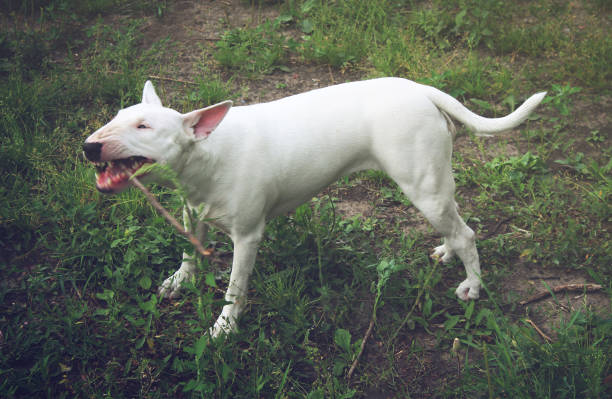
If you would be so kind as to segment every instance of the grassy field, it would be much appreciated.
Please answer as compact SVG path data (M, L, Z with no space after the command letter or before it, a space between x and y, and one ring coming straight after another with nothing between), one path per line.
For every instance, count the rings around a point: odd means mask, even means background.
M612 396L612 266L611 228L612 178L611 8L609 1L383 0L316 0L191 2L163 0L1 0L0 11L0 397L225 398L604 398ZM346 177L291 214L270 222L258 257L247 309L235 335L210 343L206 334L222 307L232 249L229 238L213 230L209 236L215 255L201 263L199 277L185 286L182 298L160 300L156 287L178 267L182 251L192 249L134 189L113 197L100 194L94 188L94 171L80 153L83 140L125 106L139 102L144 81L152 78L165 103L182 112L230 98L238 105L273 99L329 84L381 76L400 76L439 87L482 115L497 116L510 112L531 94L545 89L549 94L531 119L514 131L495 138L477 138L461 128L453 158L461 214L477 234L485 288L480 300L463 304L452 292L464 275L462 263L436 264L428 255L441 240L383 173L366 172ZM182 201L175 191L152 188L166 207L179 217ZM602 286L597 292L552 292L556 286L589 283ZM346 374L361 350L361 342L372 319L375 326L350 380ZM524 306L519 303L540 291L550 296Z

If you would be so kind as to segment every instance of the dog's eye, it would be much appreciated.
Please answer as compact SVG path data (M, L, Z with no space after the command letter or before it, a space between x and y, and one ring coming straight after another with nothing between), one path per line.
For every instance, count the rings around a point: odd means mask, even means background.
M148 128L147 126L143 124L140 124L136 127L139 129L144 129Z

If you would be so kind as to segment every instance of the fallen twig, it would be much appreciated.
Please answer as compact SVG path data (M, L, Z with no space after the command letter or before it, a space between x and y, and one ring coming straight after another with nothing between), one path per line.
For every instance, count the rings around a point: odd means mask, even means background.
M198 83L192 81L181 79L162 76L156 75L148 75L148 78L152 79L161 80L191 85L197 85ZM117 75L124 74L124 72L111 70L107 70L109 71L104 71L107 73ZM78 67L76 68L78 71L82 71L83 69L82 67Z
M333 75L332 70L330 65L328 65L328 69L330 77L331 83L334 84L335 84L335 81Z
M515 216L512 216L502 219L496 223L496 225L488 232L480 237L479 238L480 240L484 240L494 236L502 225L510 221L515 218Z
M190 232L185 230L181 225L156 199L151 193L139 180L139 179L128 171L132 184L137 188L142 191L149 201L175 229L181 234L187 238L199 253L203 256L209 256L212 254L212 250L204 248L196 237Z
M381 298L383 286L387 282L394 270L390 263L385 263L383 268L383 263L381 262L377 268L378 274L378 280L376 288L377 291L374 302L371 319L367 330L362 340L359 351L352 363L347 375L347 379L349 382L358 364L360 358L364 351L366 343L370 336L376 322L377 310L380 298ZM424 285L417 295L417 298L410 312L406 317L400 327L396 332L391 342L393 341L414 310L418 302L422 292L426 286L437 264L437 261L432 268L432 270L426 280Z
M531 280L559 280L562 278L558 276L539 276L535 275L533 276L528 276L527 278Z
M149 75L149 78L153 79L162 80L180 83L185 84L196 85L197 83L195 82L182 79L173 78L155 75Z
M526 322L530 324L542 338L549 342L552 342L552 339L545 334L532 320L528 319L526 319Z
M347 380L350 380L352 375L354 372L358 364L359 360L360 357L364 350L367 341L373 329L375 322L374 318L372 318L370 322L369 326L365 334L361 343L360 349L349 370L347 376Z
M421 296L426 288L428 287L429 281L435 271L437 266L441 261L437 258L432 267L430 272L425 281L423 285L419 290L415 301L413 305L408 313L392 336L389 342L393 342L403 327L405 326L420 300Z
M602 289L602 286L597 284L569 284L557 286L551 289L551 291L545 291L537 294L523 301L519 302L523 306L530 303L541 299L546 297L552 293L557 293L567 291L580 291L593 292Z

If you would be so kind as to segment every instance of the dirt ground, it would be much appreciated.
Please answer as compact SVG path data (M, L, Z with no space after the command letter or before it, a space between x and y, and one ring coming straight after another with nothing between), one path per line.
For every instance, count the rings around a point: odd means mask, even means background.
M169 36L174 55L168 78L177 80L190 81L206 67L207 71L229 78L228 74L217 66L211 55L214 44L223 32L231 27L254 26L266 20L278 16L277 8L265 5L252 7L239 0L218 0L214 1L180 1L173 4L162 19L149 16L144 28L145 46ZM278 71L252 80L233 76L233 84L241 94L237 101L238 105L268 101L316 88L364 78L363 73L355 70L344 72L325 66L300 63L296 58L288 62L289 72ZM360 185L353 185L349 188L330 188L337 199L336 209L344 217L362 216L367 217L374 215L381 218L401 217L407 221L401 226L406 229L417 229L428 235L433 235L432 229L415 209L396 205L387 206L374 186L367 183ZM550 268L518 261L499 286L490 288L503 291L508 304L516 303L546 289L546 285L552 286L593 282L586 273L575 270L563 270L558 267ZM437 350L435 338L424 334L413 336L428 355L418 359L406 356L410 351L397 348L396 361L404 366L399 368L400 377L414 389L414 384L421 385L424 395L428 390L426 385L430 383L442 384L456 372L455 360ZM557 324L574 310L584 306L610 313L609 301L603 293L590 293L582 296L578 291L557 295L558 302L549 297L524 306L513 307L514 317L529 317L548 336L554 337L555 331L549 326ZM610 100L604 98L597 110L578 104L576 129L587 132L594 129L610 130L607 112L610 108ZM501 140L492 137L487 144L490 158L504 154L508 156L519 155L523 150L518 142ZM482 156L468 136L457 137L455 149L467 159ZM507 233L510 225L501 221L498 225L488 227L495 234ZM376 351L368 351L362 362L376 361ZM460 191L456 195L462 197L465 206L469 206L469 193ZM163 96L180 96L180 90L174 92L162 89ZM371 392L371 397L387 397L383 392ZM162 87L172 81L157 80L156 86ZM486 274L486 259L482 265Z
M278 7L262 5L252 7L239 0L215 0L202 2L190 1L181 1L174 3L168 13L161 20L154 17L149 17L144 29L145 37L145 46L166 37L170 38L174 52L173 78L190 81L202 71L202 66L212 73L219 73L226 78L231 77L226 71L220 70L211 55L214 44L227 29L238 27L253 27L268 19L275 19L278 15ZM289 72L276 71L272 74L264 75L257 79L243 79L232 74L234 84L241 95L237 102L241 105L269 101L317 88L359 79L361 75L357 71L346 72L333 70L327 66L320 65L304 64L293 58L288 61ZM297 37L301 34L296 31L288 34Z

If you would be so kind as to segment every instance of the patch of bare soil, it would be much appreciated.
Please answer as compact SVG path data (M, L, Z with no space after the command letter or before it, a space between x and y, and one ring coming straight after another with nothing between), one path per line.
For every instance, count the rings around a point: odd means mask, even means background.
M241 105L270 101L302 92L339 83L360 79L360 74L355 72L333 70L327 66L321 65L305 64L295 57L291 57L287 62L288 71L279 71L253 79L249 79L220 69L212 56L216 43L227 29L239 27L254 27L267 20L271 20L279 16L278 7L265 4L250 6L239 0L219 0L215 1L177 1L163 18L148 17L144 26L145 40L144 45L148 46L161 39L167 38L171 41L172 57L164 67L171 67L171 79L189 82L206 71L210 73L220 73L224 78L231 79L239 97L237 103ZM300 34L296 31L287 33L296 38Z
M339 187L335 185L322 192L336 198L335 205L336 210L343 218L347 219L356 217L361 219L374 218L386 222L390 225L396 225L406 233L410 231L417 231L424 234L433 233L433 230L427 221L417 209L411 206L407 206L395 200L384 197L381 192L381 185L369 180L356 179L358 180L352 180L351 185Z
M571 149L572 154L569 156L576 156L579 152L584 154L585 164L595 159L600 165L606 162L604 149L609 149L612 145L612 119L609 112L612 108L612 98L605 95L598 95L596 99L590 98L582 98L571 103L571 115L573 119L567 129L570 131ZM562 159L568 156L560 151L553 152L553 159ZM559 164L550 165L555 169L567 167ZM579 138L588 138L585 140L579 140Z
M483 141L484 149L484 153L479 150L478 146L470 136L466 135L460 135L455 139L453 151L460 153L464 158L477 160L481 162L487 162L499 156L505 156L509 157L513 156L517 156L521 153L515 144L507 140L518 136L518 131L514 130L495 137L484 137L478 139Z
M548 337L554 339L556 335L556 329L560 327L562 323L566 323L573 312L580 310L592 310L603 316L612 312L609 299L605 291L586 292L579 290L574 290L557 293L553 296L549 295L541 299L519 306L525 316L535 323ZM581 286L594 282L586 273L574 269L550 268L525 262L516 264L508 276L503 279L501 285L504 289L506 302L510 304L526 301L537 294L551 291L556 287L575 285Z

